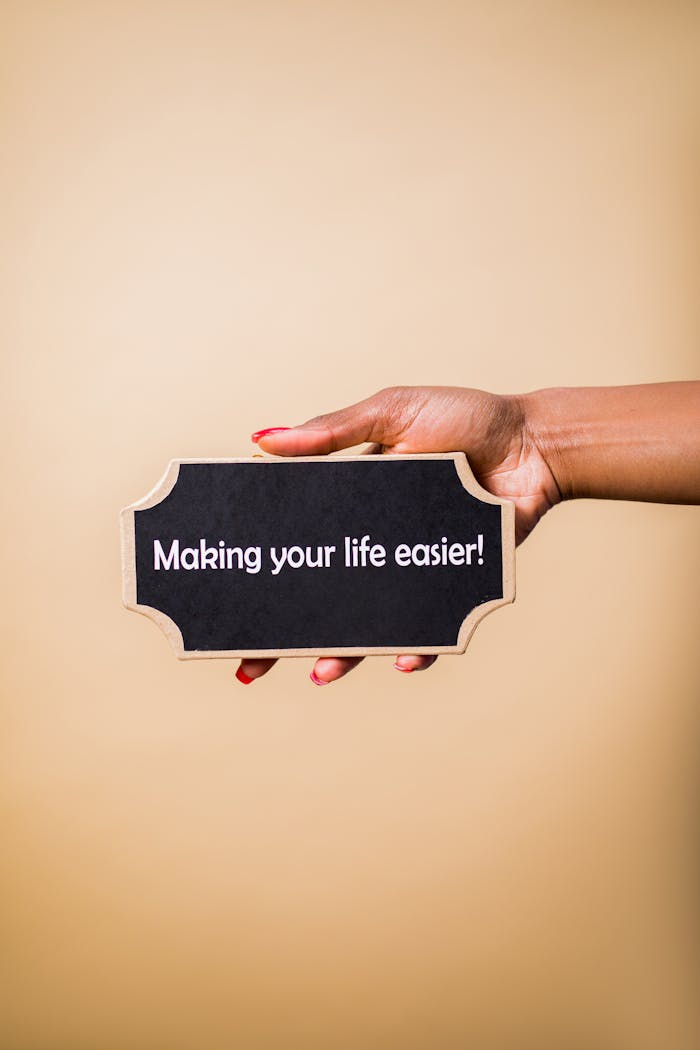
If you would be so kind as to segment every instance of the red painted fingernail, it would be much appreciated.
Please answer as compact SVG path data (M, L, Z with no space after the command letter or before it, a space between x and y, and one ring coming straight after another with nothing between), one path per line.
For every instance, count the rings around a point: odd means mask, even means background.
M255 432L251 435L251 439L255 444L262 438L269 435L289 430L291 427L270 427Z
M397 663L394 663L394 668L404 673L412 673L415 669L413 668L405 667Z
M329 684L328 682L321 679L316 675L313 670L310 674L311 681L315 684L319 686L323 686Z
M252 683L255 679L249 676L239 667L236 672L235 676L242 684L247 685Z

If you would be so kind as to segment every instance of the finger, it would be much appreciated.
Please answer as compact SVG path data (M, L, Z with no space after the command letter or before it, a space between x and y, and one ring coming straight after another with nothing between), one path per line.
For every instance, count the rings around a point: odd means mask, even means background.
M235 673L235 677L244 685L252 684L255 680L261 677L269 671L272 666L276 663L276 659L245 659L244 657Z
M382 392L344 409L314 418L299 426L291 428L274 427L255 432L251 438L265 450L276 455L293 456L326 454L367 442L390 444L395 434L400 431L404 401L403 393L399 390Z
M361 657L325 657L317 660L310 675L312 681L319 686L328 684L341 678L365 659Z
M253 435L253 439L264 451L284 456L323 455L372 440L374 421L364 411L356 418L346 420L340 423L312 422L284 430L276 428L267 434Z
M419 671L427 669L435 663L437 659L437 655L402 655L397 657L394 666L397 670L406 673L410 673L414 671Z

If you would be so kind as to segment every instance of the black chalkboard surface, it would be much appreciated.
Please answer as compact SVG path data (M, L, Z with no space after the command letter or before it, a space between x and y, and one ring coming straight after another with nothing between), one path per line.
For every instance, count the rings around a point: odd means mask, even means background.
M514 506L484 491L476 482L462 452L435 455L173 460L159 485L144 499L126 508L121 515L124 604L150 617L163 629L180 658L247 656L463 652L478 621L493 609L514 600Z

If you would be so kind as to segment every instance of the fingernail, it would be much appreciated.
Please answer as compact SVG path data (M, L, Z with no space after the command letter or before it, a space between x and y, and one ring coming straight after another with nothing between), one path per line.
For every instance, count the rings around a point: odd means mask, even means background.
M414 668L407 667L400 665L397 661L393 665L395 669L404 673L412 673L414 670Z
M329 684L328 682L321 679L316 675L313 670L310 674L310 678L315 685L322 686Z
M291 427L270 427L255 432L251 435L251 439L255 444L262 438L269 435L289 430Z
M242 684L247 685L252 683L255 679L249 676L239 667L235 673L235 676Z

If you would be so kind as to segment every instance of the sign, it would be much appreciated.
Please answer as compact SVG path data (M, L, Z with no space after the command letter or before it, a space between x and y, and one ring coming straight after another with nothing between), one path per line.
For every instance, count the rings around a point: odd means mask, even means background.
M147 497L121 511L124 604L154 620L167 635L179 658L306 655L463 653L477 623L490 611L514 600L514 506L478 486L463 452L441 454L171 461L164 477Z

